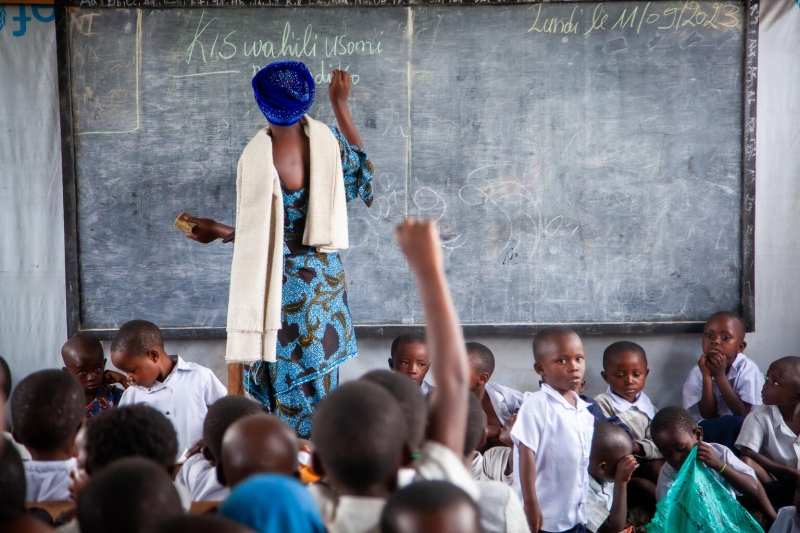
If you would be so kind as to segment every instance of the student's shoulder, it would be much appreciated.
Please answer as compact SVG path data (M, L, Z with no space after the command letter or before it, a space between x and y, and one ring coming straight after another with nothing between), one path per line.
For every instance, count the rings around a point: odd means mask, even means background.
M739 355L739 360L741 360L739 367L739 373L748 376L754 376L763 377L763 373L757 363L744 354L743 353Z
M611 413L615 413L616 411L609 395L605 392L598 395L594 398L595 401L601 408L606 414Z

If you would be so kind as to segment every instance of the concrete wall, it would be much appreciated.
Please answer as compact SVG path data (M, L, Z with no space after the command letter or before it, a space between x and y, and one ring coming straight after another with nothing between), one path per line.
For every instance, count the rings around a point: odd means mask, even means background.
M0 31L0 244L0 354L10 362L15 381L37 369L60 365L59 348L66 339L63 266L63 233L58 126L52 111L57 109L54 75L55 49L46 24L29 23L28 37L38 38L39 43L12 49L10 31ZM758 101L758 151L756 219L756 310L757 332L747 336L747 353L766 371L769 362L786 355L800 355L800 237L800 61L800 7L792 0L765 0L761 2ZM683 381L701 354L700 335L658 335L626 337L646 347L652 371L646 389L657 405L679 404ZM536 390L538 381L533 369L530 337L489 337L470 339L488 344L498 359L495 380L525 390ZM183 341L166 343L168 351L213 368L225 383L224 341ZM391 339L359 338L360 356L341 367L342 380L353 379L371 368L385 368ZM620 337L586 337L588 393L594 395L606 389L599 374L603 348ZM33 76L41 80L36 91L23 91L15 80L27 80ZM17 6L6 6L10 17L17 14Z

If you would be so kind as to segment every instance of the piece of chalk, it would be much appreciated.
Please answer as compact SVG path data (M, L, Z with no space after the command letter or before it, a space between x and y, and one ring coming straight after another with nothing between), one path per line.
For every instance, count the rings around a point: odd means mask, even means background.
M187 232L192 230L197 224L186 220L186 217L190 217L187 213L183 212L176 219L174 225L175 228L181 231Z

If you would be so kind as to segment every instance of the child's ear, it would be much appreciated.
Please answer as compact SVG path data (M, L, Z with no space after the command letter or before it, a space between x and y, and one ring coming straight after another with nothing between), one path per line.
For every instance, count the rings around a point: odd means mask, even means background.
M105 368L107 364L107 361L104 357L103 362L103 368Z
M602 474L605 474L608 468L608 463L604 461L602 461L598 463L597 468L598 472Z
M742 353L745 351L747 344L744 340L738 345L737 353Z
M701 442L702 442L703 438L703 429L702 427L698 425L695 429L694 431L694 435L697 440Z
M486 372L482 372L478 377L478 381L480 385L484 385L489 382L490 377L488 373Z
M645 374L646 379L649 375L650 369L648 368L647 369L646 367Z
M393 359L390 357L388 360L388 366L390 370L393 370Z
M545 375L545 370L543 366L540 362L536 361L538 362L534 362L534 369L538 375L543 376Z
M158 350L156 349L151 349L146 352L146 354L147 358L154 363L157 363L159 359L160 355Z
M203 446L201 449L201 453L204 458L205 459L211 464L214 466L217 466L217 460L215 456L211 453L208 447L209 446Z
M605 370L604 370L600 372L602 377L607 384L608 382L607 374Z

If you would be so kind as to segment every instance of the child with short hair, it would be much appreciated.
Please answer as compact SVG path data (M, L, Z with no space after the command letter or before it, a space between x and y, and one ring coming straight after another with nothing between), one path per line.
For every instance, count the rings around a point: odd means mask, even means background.
M416 533L422 531L435 531L439 533L481 533L480 510L467 493L452 484L441 481L428 481L413 484L393 494L387 502L380 519L380 533Z
M683 387L683 405L703 428L706 441L720 443L732 449L744 418L761 403L761 389L764 384L764 377L756 364L742 353L746 347L745 337L746 327L742 318L732 312L722 311L712 315L704 326L702 346L703 354L697 364L690 373Z
M221 442L217 470L220 482L231 490L250 476L269 473L278 474L299 478L298 465L298 441L295 431L279 417L261 412L240 418L230 425L225 432Z
M178 458L193 444L202 438L203 426L209 406L227 394L227 390L211 370L195 363L185 361L179 356L168 356L165 351L161 332L155 324L140 319L126 322L119 330L111 344L111 358L115 366L125 372L129 386L121 398L120 406L142 403L151 406L169 418L176 430L178 441Z
M631 452L630 441L627 434L619 427L605 421L596 421L589 463L589 491L587 495L587 530L593 533L617 533L626 529L627 505L627 486L638 464Z
M75 465L73 441L85 415L84 392L80 384L71 374L58 370L43 370L29 375L20 382L11 397L11 413L14 437L30 451L33 460L25 461L27 485L26 502L69 501L69 473Z
M425 337L419 334L413 333L409 334L403 334L395 338L391 346L390 356L388 363L390 370L406 376L416 383L424 396L427 396L436 388L424 381L430 367Z
M605 416L614 416L619 418L628 428L635 439L633 454L640 462L640 468L634 480L636 487L644 491L651 499L655 497L655 489L660 470L664 463L658 450L651 438L650 427L657 410L643 390L649 373L646 354L643 348L637 344L629 341L619 341L608 346L604 352L602 377L608 385L607 391L597 396L595 400Z
M480 401L488 422L488 433L487 448L503 445L499 440L500 431L510 416L518 411L522 404L523 394L515 389L501 385L490 380L495 368L495 361L494 356L490 349L484 345L476 342L468 342L466 346L470 369L470 377L469 384L470 390Z
M117 406L127 385L127 380L123 374L105 369L106 362L102 345L99 340L91 337L73 337L64 344L61 349L62 360L65 366L61 369L75 376L84 388L86 407L86 418L92 417L103 411ZM118 382L123 388L115 386Z
M203 425L203 440L199 452L189 456L182 466L176 478L176 483L185 487L191 496L191 501L222 501L227 497L230 491L221 483L217 473L221 470L221 454L223 437L226 431L234 422L248 416L265 412L260 404L248 398L233 395L221 398L210 406Z
M584 531L587 520L585 503L589 485L588 465L595 418L587 409L588 404L581 399L576 391L581 387L585 371L585 357L581 339L574 331L565 327L550 327L542 330L533 338L534 370L546 379L541 390L526 396L511 433L514 444L514 486L523 502L530 529L534 531Z
M792 504L793 489L800 478L800 457L796 449L800 427L800 357L784 357L772 363L768 369L762 393L763 403L750 413L745 420L735 444L741 451L742 461L755 470L766 491L768 497L776 508Z

